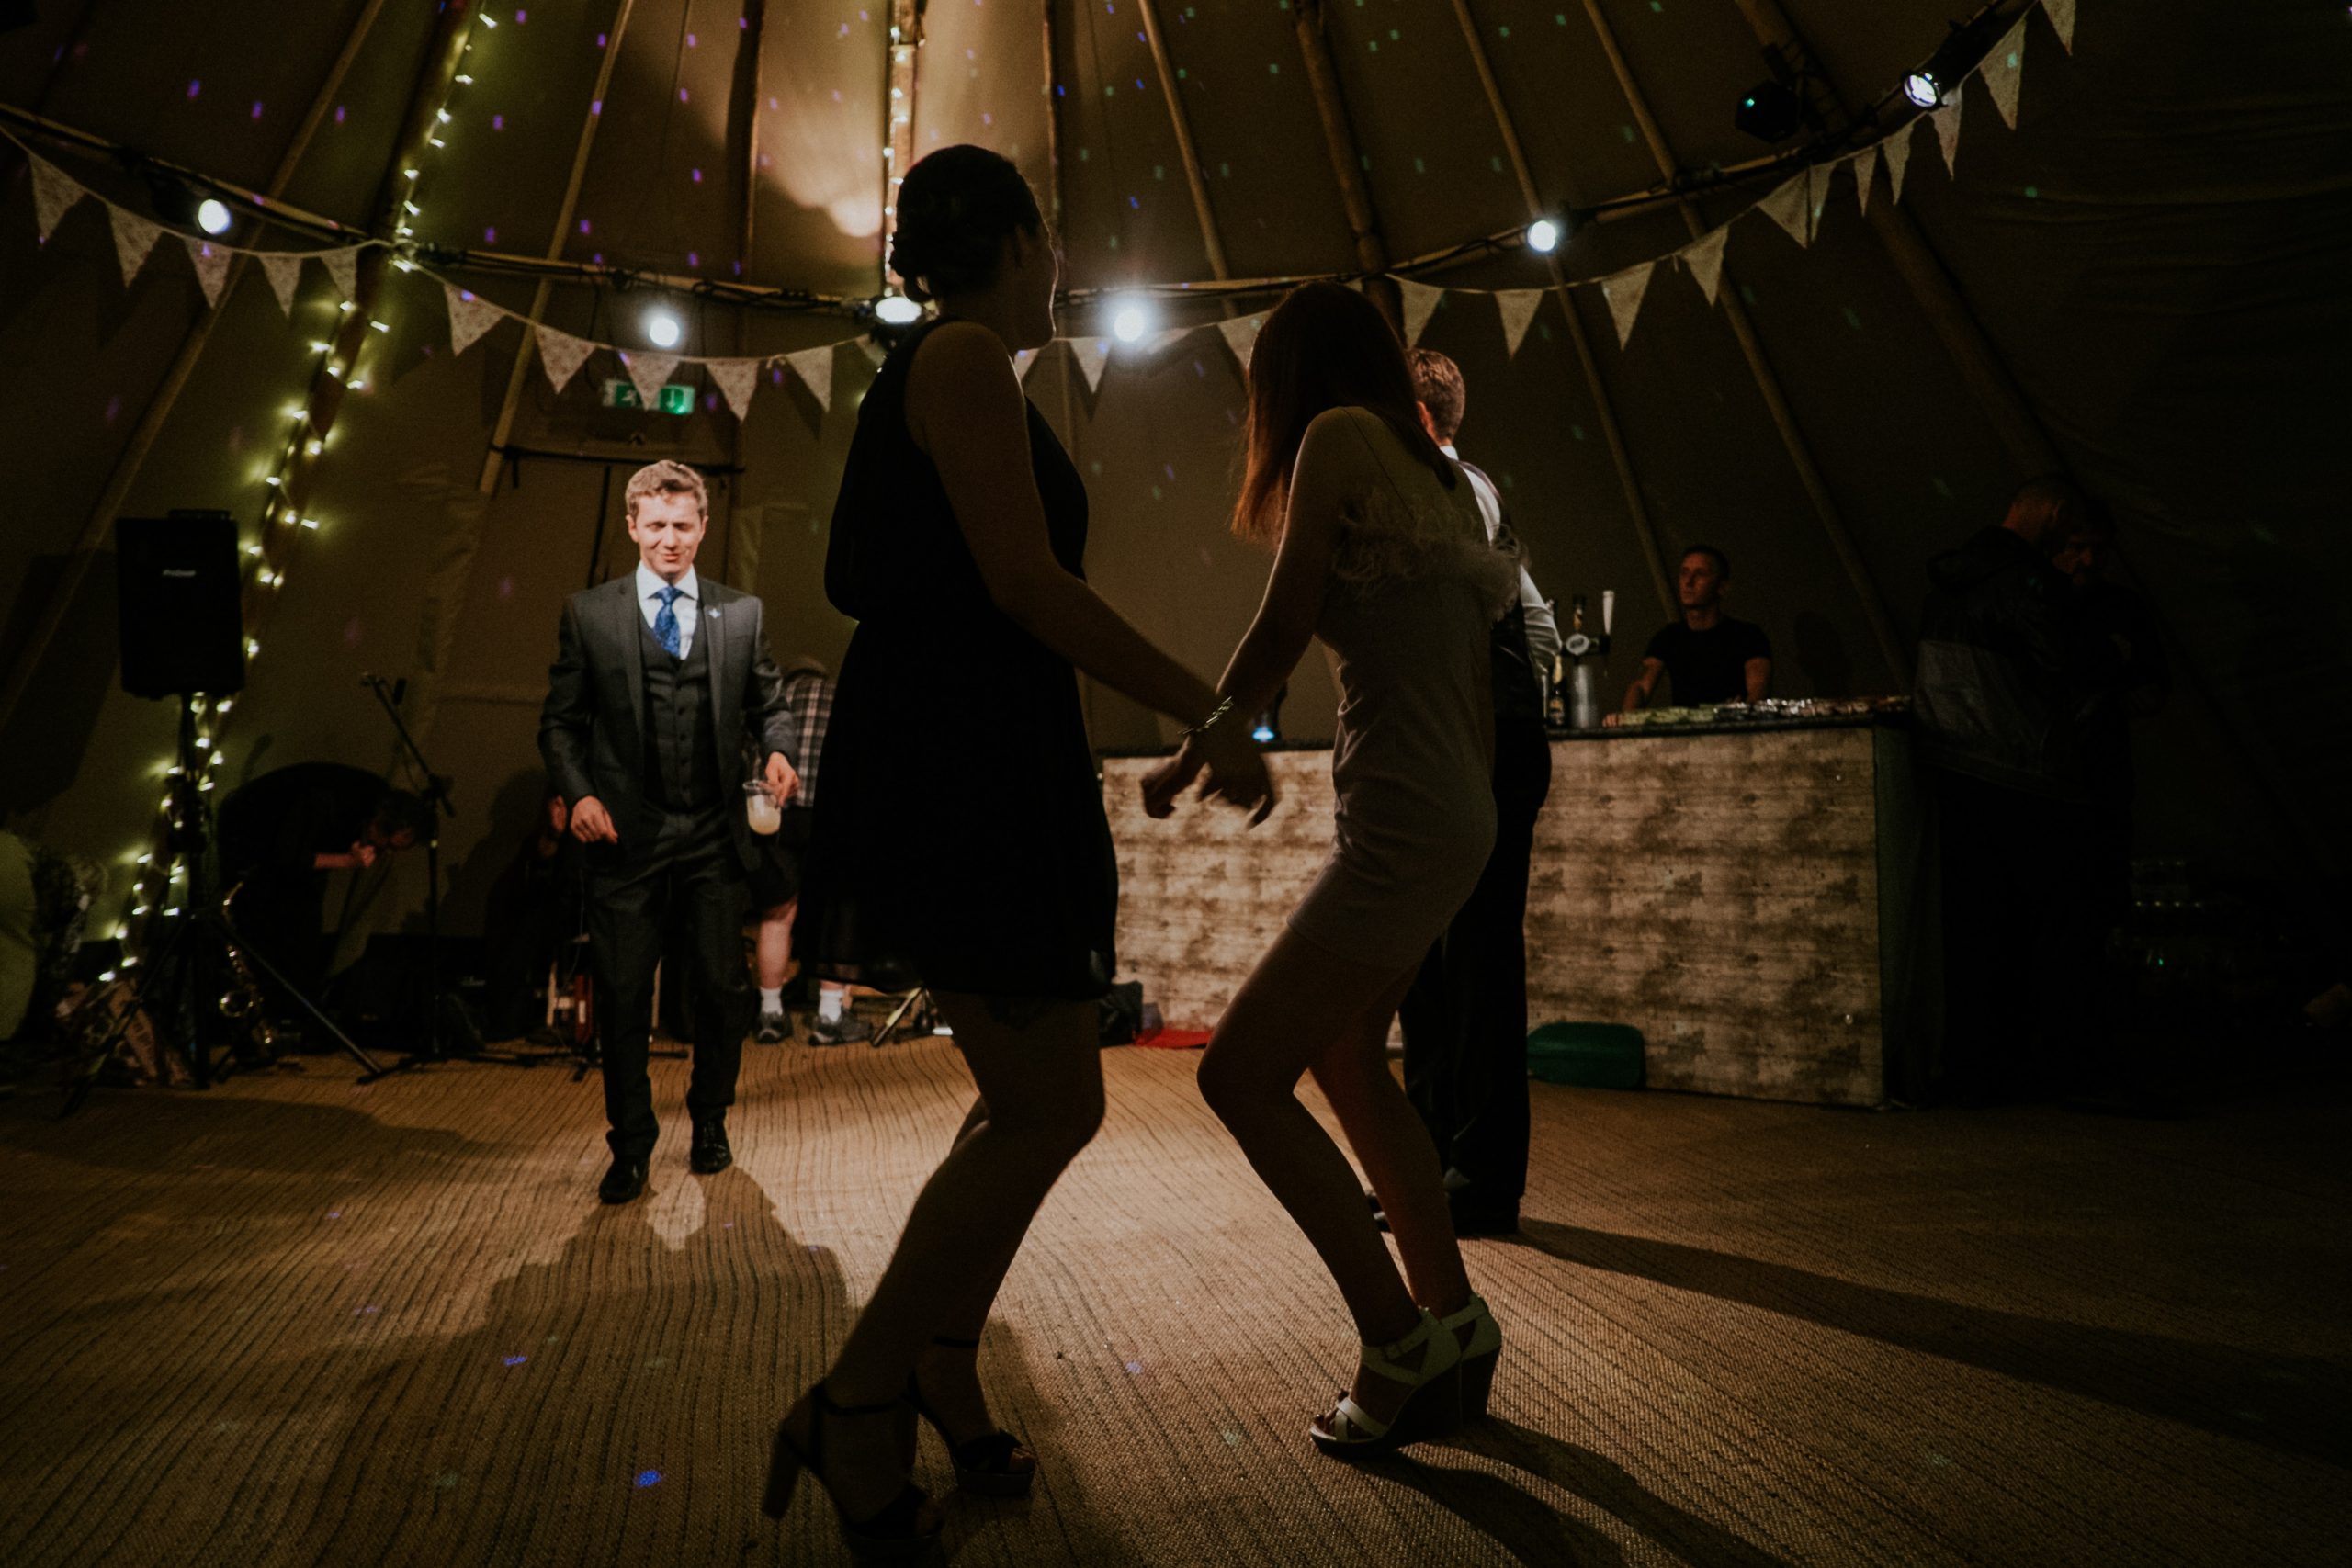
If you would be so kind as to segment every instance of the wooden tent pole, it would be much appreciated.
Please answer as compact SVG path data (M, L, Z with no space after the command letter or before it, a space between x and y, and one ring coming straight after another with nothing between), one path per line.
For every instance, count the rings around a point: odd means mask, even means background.
M760 181L760 143L758 123L761 101L761 66L766 0L744 0L742 16L745 24L742 47L748 53L750 62L745 73L747 95L744 119L746 141L742 209L739 245L739 276L752 276L755 217Z
M1911 659L1896 634L1883 598L1868 570L1806 443L1734 284L1726 274L1719 286L1718 301L1740 347L1787 455L1859 602L1889 671L1905 689L1911 683ZM1597 0L1583 0L1586 13L1662 176L1671 183L1679 166ZM1697 208L1685 197L1676 203L1692 239L1707 232Z
M1186 111L1182 99L1154 0L1138 0L1147 39L1166 102L1213 276L1222 282L1231 276Z
M1544 256L1555 290L1558 293L1573 344L1656 592L1667 619L1678 617L1679 606L1664 564L1663 553L1608 393L1575 303L1568 295L1556 251ZM1516 177L1530 220L1547 215L1513 121L1505 104L1487 51L1465 0L1453 0L1453 8Z
M208 303L191 324L82 527L51 604L25 647L5 691L0 691L0 731L7 726L77 594L98 547L127 499L208 344L220 313L220 308ZM317 93L306 116L280 158L266 192L272 199L282 194L331 109L386 0L368 0ZM247 257L235 255L219 297L225 303L246 269ZM77 28L89 20L86 9Z
M1370 195L1362 175L1363 160L1343 98L1325 26L1324 0L1294 0L1293 13L1308 83L1324 134L1328 152L1353 238L1357 265L1366 274L1365 291L1402 336L1401 296L1394 282L1385 276L1389 258Z
M602 116L601 110L624 40L635 0L618 0L594 90L591 106L576 144L575 154L545 258L550 261L561 259ZM503 450L509 441L527 376L536 356L536 332L551 297L552 281L543 277L537 286L485 457L478 487L484 495L494 491L503 463Z
M2063 470L2063 460L1978 320L1958 290L1941 259L1905 209L1894 200L1863 204L1866 219L2018 470L2028 475ZM1814 96L1834 131L1845 130L1852 118L1847 104L1777 0L1733 0L1761 45L1777 50L1819 88Z
M1061 166L1061 114L1057 77L1057 42L1055 22L1055 0L1041 0L1044 90L1046 101L1046 132L1050 208L1048 217L1058 228L1063 209Z

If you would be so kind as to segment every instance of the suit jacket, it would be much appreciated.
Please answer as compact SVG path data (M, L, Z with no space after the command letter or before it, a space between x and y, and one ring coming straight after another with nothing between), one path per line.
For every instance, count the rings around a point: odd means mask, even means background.
M645 798L643 624L634 571L571 596L566 604L539 731L540 750L549 778L569 804L593 795L606 807L627 852L651 838L659 810ZM780 752L797 766L797 728L765 644L762 601L702 577L698 639L707 649L714 739L723 792L744 781L742 738L757 741L762 767L768 754ZM733 798L721 799L740 857L747 868L756 863L757 849L743 811Z

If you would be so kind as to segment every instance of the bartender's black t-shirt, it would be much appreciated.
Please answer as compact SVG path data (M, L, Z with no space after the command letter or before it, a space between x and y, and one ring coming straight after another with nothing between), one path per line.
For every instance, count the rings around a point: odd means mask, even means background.
M1748 660L1771 658L1770 642L1761 627L1726 615L1709 630L1696 632L1679 621L1666 626L1651 638L1645 656L1661 660L1670 679L1672 702L1679 706L1693 706L1747 699L1745 668Z

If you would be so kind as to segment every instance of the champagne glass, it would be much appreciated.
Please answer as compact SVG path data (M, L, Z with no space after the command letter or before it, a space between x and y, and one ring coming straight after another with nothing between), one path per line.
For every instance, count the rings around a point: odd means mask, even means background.
M752 832L763 836L775 834L779 829L781 822L781 808L769 793L764 782L752 779L742 785L748 823Z

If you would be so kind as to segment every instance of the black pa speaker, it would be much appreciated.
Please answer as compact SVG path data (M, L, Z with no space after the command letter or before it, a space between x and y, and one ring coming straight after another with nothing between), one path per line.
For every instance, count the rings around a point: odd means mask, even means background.
M245 674L245 642L242 620L237 526L230 513L213 512L176 512L164 518L121 518L117 523L122 685L129 694L149 699L188 694L225 695L243 690Z

